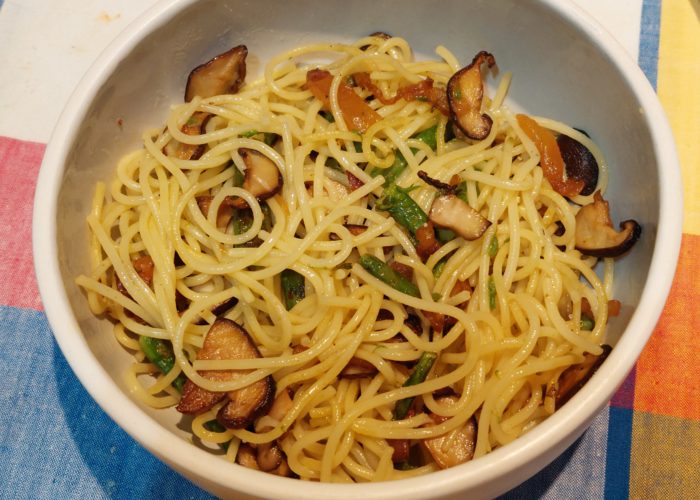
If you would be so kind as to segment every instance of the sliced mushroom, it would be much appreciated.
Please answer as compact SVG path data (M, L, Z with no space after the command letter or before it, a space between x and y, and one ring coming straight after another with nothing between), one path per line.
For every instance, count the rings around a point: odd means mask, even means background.
M435 225L450 229L467 240L475 240L482 236L491 223L485 218L456 195L452 194L445 194L436 198L433 202L430 211L429 218Z
M229 400L218 413L217 420L227 428L244 428L268 410L273 401L275 390L274 379L269 376L244 388L227 392L214 392L201 388L189 380L186 382L181 400L176 409L182 413L197 414L207 410L226 396ZM260 357L260 353L246 331L236 323L219 317L211 327L197 356L197 360L208 360L247 359ZM231 381L246 375L251 370L218 370L201 372L203 377L217 381Z
M609 212L609 204L598 191L594 196L594 202L581 208L576 216L575 247L584 254L599 257L616 257L628 251L641 236L641 227L635 220L626 220L621 223L619 232L614 229Z
M486 114L482 114L481 110L483 97L483 84L481 70L481 64L487 64L490 68L496 63L493 55L485 51L481 51L474 58L471 64L455 73L447 83L447 97L451 118L461 131L471 139L480 140L486 138L491 131L492 119Z
M244 175L243 188L251 193L258 201L262 201L271 197L281 190L283 183L283 179L281 174L275 163L266 156L255 150L244 148L240 148L239 152L246 166ZM240 209L247 208L247 204L242 198L238 198L233 201L234 206Z
M474 454L476 444L477 428L476 419L472 416L463 426L445 434L431 439L425 439L420 442L423 447L433 458L435 462L440 468L444 469L464 463L472 459ZM448 407L455 406L460 399L456 396L446 396L435 400L441 404ZM436 426L449 418L431 412L430 416Z
M343 369L340 374L341 378L351 379L366 378L370 378L377 374L378 370L373 364L363 359L356 357L352 357L348 363Z
M187 144L179 142L175 139L171 139L162 149L163 153L167 156L184 160L195 160L200 158L206 149L206 144ZM201 135L212 114L201 112L195 112L181 128L182 132L188 135Z
M185 93L185 101L189 102L196 96L206 98L218 95L236 93L244 81L246 74L246 68L247 46L239 45L215 57L209 61L193 69L188 78Z
M240 445L236 457L236 461L239 465L256 470L260 470L257 460L257 454L255 449L250 445L245 443Z
M217 214L216 223L217 228L224 231L233 217L233 207L228 202L222 202L219 206ZM202 214L206 217L208 216L209 208L213 199L213 196L199 196L195 198Z
M612 347L608 345L602 345L603 351L600 355L596 355L589 353L584 354L584 362L572 366L563 371L559 377L555 391L555 407L558 409L574 396L585 384L592 376L611 352Z
M598 183L599 169L597 162L595 158L588 148L574 139L561 133L556 140L560 150L565 166L566 174L568 178L585 182L583 188L579 193L586 196L593 193Z
M375 37L385 40L392 38L389 34L379 31L372 33L368 36ZM360 50L365 51L371 46L369 45L364 45L360 47Z
M270 443L264 443L257 446L256 455L257 463L261 471L270 472L279 467L282 463L284 459L284 453L275 441Z

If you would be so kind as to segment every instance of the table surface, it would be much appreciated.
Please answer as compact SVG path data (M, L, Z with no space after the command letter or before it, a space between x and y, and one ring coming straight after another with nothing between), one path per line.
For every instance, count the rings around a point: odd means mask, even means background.
M47 140L72 89L97 55L126 25L154 2L150 0L0 0L0 277L0 498L152 498L156 497L209 498L208 494L172 471L130 438L92 401L70 369L53 338L43 310L34 275L31 247L31 221L34 187ZM684 230L679 266L668 302L650 341L626 382L581 438L543 471L505 496L509 498L698 498L700 481L700 372L695 365L700 354L700 279L700 84L700 0L575 0L613 34L639 64L656 89L674 130L683 171L685 206Z

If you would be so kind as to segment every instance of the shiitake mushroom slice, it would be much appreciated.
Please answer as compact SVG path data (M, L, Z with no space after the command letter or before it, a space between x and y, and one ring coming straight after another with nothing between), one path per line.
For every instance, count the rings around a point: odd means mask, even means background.
M435 198L430 208L429 218L435 225L445 228L450 229L467 240L475 240L482 236L491 223L479 213L457 196L453 194L445 194Z
M491 130L493 122L491 117L481 111L483 96L483 85L481 69L482 64L487 64L489 68L495 65L495 59L493 55L485 51L481 51L474 58L471 64L456 72L449 80L447 86L447 96L451 119L466 136L475 140L481 140L487 137Z
M431 455L435 462L442 470L451 467L467 462L473 458L476 445L477 427L476 419L472 416L462 427L444 435L429 439L420 440L420 443L427 452ZM459 400L458 396L445 396L440 398L436 398L437 402L448 407L456 405ZM442 423L448 418L434 413L429 414L435 425ZM449 447L445 445L449 443Z
M198 386L189 379L185 384L182 397L177 407L178 412L189 414L199 414L209 409L224 398L229 399L216 416L220 424L228 428L238 429L246 427L268 411L275 397L275 381L270 375L246 387L229 392L213 392ZM239 324L224 318L218 318L212 325L197 356L198 360L218 359L216 360L257 358L261 356L250 336ZM231 381L246 375L251 370L211 370L202 372L203 377L217 381Z
M584 386L606 359L612 350L612 347L606 344L602 346L603 350L600 355L595 355L591 353L585 353L583 362L572 366L566 369L559 377L556 389L555 402L555 407L558 409L568 401Z
M189 102L196 96L206 98L218 95L236 93L244 82L246 74L246 58L248 53L246 45L240 45L216 56L207 62L196 67L189 74L186 86L184 101Z
M610 219L609 204L599 192L595 193L593 203L583 206L576 215L575 247L583 254L598 257L616 257L626 252L634 245L641 235L641 226L634 220L627 220L620 223L621 230L616 232Z
M259 201L263 201L271 197L281 190L283 183L283 178L276 164L266 156L256 150L245 148L240 148L238 152L241 156L246 166L242 188L250 192ZM249 207L243 198L236 198L233 203L234 207L241 209Z
M564 134L560 134L556 140L565 164L566 173L568 178L576 180L580 180L584 182L584 186L579 194L586 196L592 194L597 187L599 174L599 167L595 158L588 148L576 140Z

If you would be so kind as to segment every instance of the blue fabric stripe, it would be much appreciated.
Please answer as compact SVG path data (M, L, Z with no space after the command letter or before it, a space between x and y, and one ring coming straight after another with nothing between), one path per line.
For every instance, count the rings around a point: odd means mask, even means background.
M54 340L44 314L38 311L0 306L0 435L0 498L27 499L77 498L163 498L210 499L209 495L160 462L111 421L109 417L97 406L74 375Z
M591 425L581 437L561 455L545 468L529 480L502 496L497 500L510 500L533 499L547 500L572 499L599 499L603 497L606 457L601 451L608 432L609 411L606 407L594 420Z
M629 495L629 482L632 435L633 409L611 407L609 419L605 481L605 488L604 492L606 500L627 499Z
M643 0L640 33L640 39L638 63L646 75L655 90L657 86L657 76L659 49L660 21L661 13L661 0Z

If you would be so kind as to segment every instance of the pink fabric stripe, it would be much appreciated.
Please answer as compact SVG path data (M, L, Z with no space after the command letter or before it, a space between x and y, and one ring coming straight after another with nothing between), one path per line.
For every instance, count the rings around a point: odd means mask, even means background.
M45 144L23 141L0 136L0 283L0 304L10 306L41 310L43 309L39 295L34 272L31 239L33 198L39 169L45 149Z

